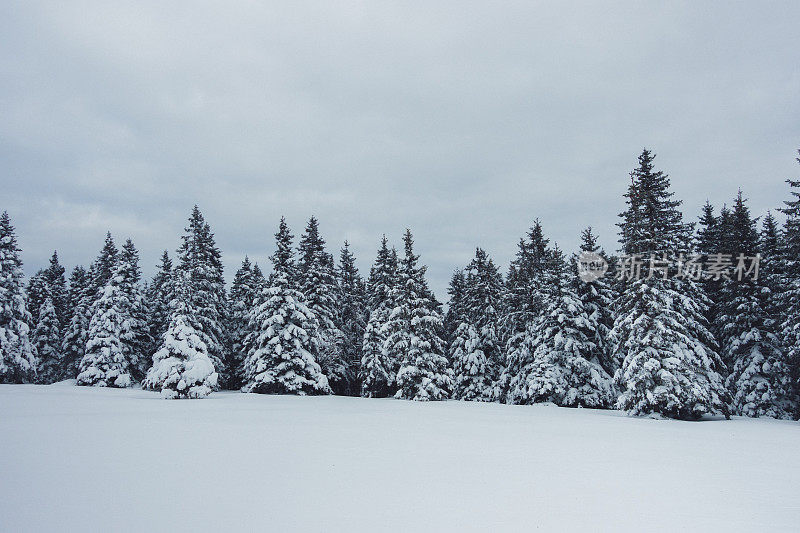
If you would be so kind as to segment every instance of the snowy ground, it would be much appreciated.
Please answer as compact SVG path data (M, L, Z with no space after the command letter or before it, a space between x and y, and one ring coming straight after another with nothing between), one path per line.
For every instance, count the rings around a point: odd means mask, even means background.
M675 531L797 531L800 526L800 423L744 419L683 422L628 418L618 413L539 406L510 406L454 402L428 403L331 397L294 397L216 393L206 400L168 401L146 391L93 389L60 384L49 386L0 385L0 531L151 531L184 530L339 531L588 530Z

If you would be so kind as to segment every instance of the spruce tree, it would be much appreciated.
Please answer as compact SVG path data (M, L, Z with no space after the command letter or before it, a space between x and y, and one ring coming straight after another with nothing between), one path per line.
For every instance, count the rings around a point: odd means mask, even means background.
M463 320L458 323L451 346L451 350L454 372L454 379L453 398L468 401L491 401L493 396L492 382L491 377L492 373L491 362L481 347L481 339L477 330L469 321Z
M173 297L170 303L170 319L160 348L152 357L153 362L142 384L145 389L159 391L164 399L206 398L217 386L218 376L199 327L198 310L192 307L193 298L191 292L193 284L190 278L190 269L177 270L170 279L169 285Z
M682 215L679 209L681 202L673 199L674 193L670 191L670 182L668 176L662 171L655 171L653 163L655 155L645 148L638 159L640 165L631 172L631 184L625 196L628 209L619 216L623 221L619 223L622 248L625 254L646 254L681 251L689 248L692 226L682 223Z
M67 286L65 276L65 269L59 262L57 251L54 251L51 257L49 265L44 274L50 297L51 297L58 320L59 332L66 326L68 319L68 297Z
M779 335L781 307L781 294L785 279L783 243L783 237L777 221L769 210L762 222L762 228L760 234L760 244L761 256L759 272L759 278L764 291L768 291L769 295L765 297L765 308L768 318L769 326Z
M444 331L443 338L448 346L453 346L456 339L456 331L464 318L464 291L466 283L466 278L463 269L456 269L451 277L450 283L447 290L449 296L448 309L444 318ZM453 351L449 350L447 355L451 365L453 362Z
M611 379L600 364L597 345L594 339L589 313L578 296L575 271L566 261L558 248L554 248L544 278L546 285L544 312L530 325L521 348L524 363L519 373L512 377L506 399L508 403L523 404L541 402L552 402L560 406L605 408L610 406L615 397Z
M256 281L258 285L263 285L266 281L265 277L261 269L257 263L253 263L253 277Z
M654 414L681 419L695 419L705 414L720 413L728 416L728 395L719 372L724 368L705 317L709 303L700 286L685 277L670 276L668 271L666 278L658 273L628 282L620 299L619 310L611 334L614 353L623 363L614 377L621 393L616 406L632 415ZM631 174L632 182L627 195L628 210L621 214L620 241L624 252L669 262L688 248L691 226L683 224L678 201L673 200L668 177L662 171L653 171L653 155L645 149L639 158L639 167Z
M446 399L452 388L452 372L447 365L444 343L440 336L443 325L443 318L437 309L437 304L425 280L426 267L418 265L419 256L413 252L413 238L410 231L406 230L404 241L405 255L398 267L398 284L394 287L392 297L396 306L391 313L386 328L388 333L384 346L387 357L402 361L396 377L398 390L394 397L421 401Z
M518 376L528 361L528 352L524 345L530 325L540 319L544 310L546 286L546 268L552 256L552 250L538 218L527 235L527 239L520 239L518 253L510 266L507 276L500 335L505 355L505 364L501 374L495 385L494 396L501 401L509 401L506 397L512 379Z
M390 250L384 235L375 261L371 269L367 287L367 303L369 314L363 338L361 363L359 373L359 380L361 384L361 395L365 397L385 397L395 394L394 384L398 363L389 357L383 347L387 332L386 327L391 313L395 306L392 298L397 279L397 256L394 250Z
M235 275L229 294L229 336L231 340L231 347L228 365L228 372L231 377L230 388L234 389L243 387L243 363L246 352L245 341L250 331L248 327L249 315L254 306L261 289L261 281L256 275L252 264L247 255Z
M791 189L792 200L784 201L785 207L779 210L787 216L784 226L783 253L782 269L783 289L778 296L781 305L780 324L779 328L781 339L785 348L785 356L790 368L795 398L800 397L800 180L786 180ZM800 415L800 408L795 400L794 412L795 416ZM800 164L800 158L796 159Z
M475 256L462 274L463 279L453 278L457 284L461 284L459 299L456 303L457 313L457 326L450 348L455 378L454 398L467 400L490 401L496 396L494 386L504 365L503 353L497 327L503 296L503 280L497 268L484 250L477 248Z
M225 343L223 327L226 308L226 301L221 254L215 243L214 235L197 206L194 206L182 239L182 244L178 251L178 264L175 271L181 275L188 285L186 297L190 300L187 304L195 315L196 324L193 324L206 347L209 356L219 377L219 384L223 387L227 386Z
M152 365L150 349L153 343L147 322L149 310L140 284L141 272L139 265L139 254L131 240L127 239L120 252L118 258L119 263L117 273L121 277L120 286L125 295L129 307L124 310L125 318L124 324L120 339L122 343L125 358L129 361L132 377L138 381L143 379L147 370Z
M90 289L90 277L85 268L79 265L74 268L70 275L69 288L69 300L70 318L65 330L61 347L63 362L63 370L62 379L74 379L78 373L78 366L85 353L89 323L89 308L91 304L92 296Z
M39 310L44 302L48 292L48 287L45 270L40 269L30 278L26 287L26 306L30 314L30 319L29 324L31 329L35 329L38 319Z
M584 330L595 348L594 353L586 359L597 361L609 375L613 376L620 363L611 351L609 343L609 335L614 319L613 309L615 297L614 291L606 275L595 280L583 282L579 277L577 270L577 257L573 257L572 261L573 273L573 282L577 296L586 312L588 322ZM597 254L609 263L609 259L597 243L597 236L593 233L592 228L588 227L581 232L580 252Z
M132 384L131 365L125 353L122 337L126 329L127 316L130 305L127 295L121 284L123 279L121 262L117 261L111 272L104 288L100 291L99 296L91 306L91 313L85 353L79 365L78 385L109 387L127 387Z
M342 358L346 365L347 387L343 392L349 395L359 395L361 388L358 378L359 368L362 356L362 343L366 327L367 316L366 297L366 286L355 264L355 258L349 248L349 244L346 240L340 252L339 266L337 270L339 294L337 299L338 305L336 328L342 332L343 343L342 348Z
M290 276L295 270L291 245L292 237L283 219L276 237L277 251L272 255L273 272L268 285L263 287L256 307L252 309L249 319L250 334L246 340L248 351L244 364L245 392L276 394L298 394L302 395L331 393L328 381L314 357L318 323L313 311L307 306L304 294L291 285Z
M541 278L550 255L549 240L545 237L541 223L537 218L525 238L520 239L516 256L510 266L506 281L503 323L503 340L509 344L508 350L512 350L516 340L524 333L528 325L540 315L543 305L543 298L541 290Z
M779 340L772 328L773 324L768 314L769 291L763 284L763 280L757 280L750 276L735 277L725 282L723 289L725 296L725 305L722 317L723 358L732 370L726 382L732 394L734 413L752 417L765 416L788 418L792 415L791 396L791 383L788 366L783 358ZM739 253L752 258L760 250L756 222L751 217L740 190L732 211L732 240L737 243Z
M92 298L92 303L100 297L109 279L116 264L117 256L119 252L109 231L107 233L103 247L95 261L91 270L92 274L91 286Z
M724 233L730 230L730 212L724 204L720 216L714 215L714 207L707 201L703 207L695 240L695 248L699 255L699 259L704 265L712 258L719 258L721 253L731 253L730 251L722 252L726 247L727 237ZM719 317L721 312L722 300L722 281L712 276L705 276L698 280L710 302L706 315L710 330L719 344L721 337Z
M699 218L699 225L695 241L695 247L700 254L707 256L717 253L720 236L719 219L714 213L714 206L707 200L702 209L701 215Z
M284 217L281 217L278 230L275 236L277 247L275 252L270 259L273 264L273 270L267 280L268 285L272 285L275 277L277 274L276 265L280 265L282 275L285 276L290 287L297 288L299 282L298 278L297 267L294 261L294 252L292 247L293 237Z
M48 292L38 314L38 321L32 337L38 358L39 369L38 378L39 383L49 384L60 380L63 366L60 348L61 340L58 319L52 297Z
M31 318L27 310L23 286L22 262L19 256L20 248L18 247L14 228L7 212L0 214L0 383L20 383L31 382L35 376L37 364L34 348L29 338L29 325Z
M152 341L148 354L154 353L161 345L165 333L169 325L171 310L170 304L175 296L172 283L173 265L166 249L163 253L155 275L148 286L146 294L149 305L148 327Z
M307 304L316 317L319 325L315 355L317 361L328 378L330 386L336 394L345 394L352 380L343 353L344 333L336 326L339 321L336 297L339 291L334 270L334 260L325 249L325 242L319 233L318 220L312 216L307 225L298 247L298 289L306 298Z
M496 380L504 363L503 354L498 327L499 319L503 302L504 292L502 276L492 260L483 249L477 247L475 256L466 269L466 275L463 299L464 312L466 316L474 326L480 338L479 347L487 355L490 373L488 377L491 381Z

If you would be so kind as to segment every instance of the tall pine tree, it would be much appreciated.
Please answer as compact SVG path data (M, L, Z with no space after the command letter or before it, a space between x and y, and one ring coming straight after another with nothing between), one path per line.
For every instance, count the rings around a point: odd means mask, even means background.
M339 265L337 271L339 293L337 298L338 306L336 327L342 334L342 359L346 365L347 387L343 392L348 395L359 395L361 387L358 377L360 363L362 356L362 341L365 333L367 317L366 296L366 286L355 264L355 258L349 248L349 244L346 240L340 254Z
M60 380L62 375L63 363L61 356L61 339L58 318L52 296L48 291L39 311L37 325L33 335L33 340L37 353L39 366L38 379L40 383L49 384Z
M791 415L790 393L791 389L789 370L783 358L778 338L772 329L772 323L767 313L768 290L752 276L735 275L723 284L724 303L721 320L722 348L723 359L731 370L726 383L732 394L734 411L745 416L769 416L786 418ZM741 267L749 267L749 257L754 257L760 249L756 223L751 217L740 190L732 208L731 240L736 243L742 262Z
M19 256L20 248L18 247L14 228L7 212L0 214L0 383L20 383L29 382L34 379L37 365L34 348L29 340L29 325L31 318L27 310L23 287L22 261Z
M91 283L92 303L100 297L109 279L116 264L117 256L119 252L115 244L110 232L107 232L103 246L91 269L92 277Z
M121 339L124 353L131 366L131 373L134 379L138 381L144 378L146 372L152 363L149 351L153 343L150 334L147 320L149 311L140 282L141 278L141 271L139 265L139 254L132 241L127 239L120 252L118 259L119 263L118 274L121 278L120 285L128 303L128 308L124 310L125 318Z
M315 355L318 362L328 378L331 387L336 394L345 394L353 378L350 374L343 352L344 335L337 325L339 319L336 299L339 290L334 269L334 260L325 249L325 242L320 235L318 221L312 215L298 246L299 255L297 267L298 281L298 289L306 298L307 304L316 317L319 325Z
M182 244L178 251L178 264L175 269L183 278L188 285L187 304L194 314L196 321L195 327L208 352L210 358L219 377L220 386L227 386L225 343L223 326L226 308L226 301L221 254L215 243L214 235L197 206L194 206L182 239Z
M457 276L453 278L456 284L462 284L456 307L459 309L455 334L451 346L451 350L455 379L454 398L467 400L490 401L495 397L494 387L504 364L502 348L497 327L503 295L503 280L497 268L484 250L477 247L475 257L466 268L461 281Z
M62 378L75 378L78 373L78 366L85 353L89 323L89 309L92 299L90 287L90 277L85 268L79 265L75 267L71 273L69 284L69 300L70 318L65 330L61 347L63 359L63 371Z
M413 238L410 231L406 230L404 241L405 254L398 267L398 282L393 291L394 308L391 313L386 327L388 334L384 346L387 357L402 361L396 377L398 390L394 397L422 401L447 399L452 388L452 371L448 368L444 343L440 336L443 326L443 318L425 280L426 267L418 265L419 257L413 250Z
M611 379L600 364L598 347L594 337L588 309L584 306L577 292L576 271L568 264L559 249L554 248L544 278L546 286L544 312L528 328L527 334L521 348L524 363L519 372L511 380L507 397L509 403L522 404L540 402L552 402L560 406L605 408L610 406L615 396Z
M162 256L156 272L147 288L146 296L149 304L148 326L152 343L147 354L155 353L160 346L170 321L171 309L170 305L175 296L172 282L173 268L172 262L166 249Z
M91 313L85 353L79 365L78 385L109 387L127 387L132 384L131 363L126 355L122 337L126 329L126 323L130 302L122 284L123 279L121 262L116 261L104 288L100 291L99 296L91 306Z
M619 408L635 415L653 414L682 419L695 419L710 413L728 414L728 395L719 372L724 368L705 317L709 303L701 288L690 279L674 276L667 279L656 273L628 282L620 299L619 311L611 334L615 354L623 363L614 378L622 393L616 403ZM656 260L667 260L688 249L691 226L684 224L679 209L680 202L673 199L668 176L661 171L654 171L652 153L645 149L639 157L639 165L631 174L631 184L626 195L628 209L621 214L620 241L623 251L630 256L637 254Z
M782 311L780 317L780 333L785 349L786 360L790 366L791 377L795 390L795 397L800 396L800 180L786 180L791 189L792 200L784 201L785 207L780 210L787 218L784 225L783 264L783 289L778 296L781 304ZM795 416L800 415L800 410L795 404ZM800 164L800 158L796 159Z
M45 279L47 283L49 292L52 299L57 318L60 332L65 327L68 320L68 294L65 276L65 269L59 262L57 251L54 251L51 257L49 265L45 271Z
M585 333L590 339L594 347L594 353L586 359L597 361L609 375L613 376L620 363L611 351L609 343L609 335L614 319L613 309L615 296L613 288L605 275L593 281L584 282L579 278L577 270L577 257L573 257L572 261L573 273L573 281L578 298L586 313L588 323L585 328ZM580 252L597 254L609 263L609 259L597 243L597 236L593 233L592 228L588 227L581 232Z
M388 247L387 240L384 234L375 262L371 269L367 287L367 303L369 314L363 338L361 363L359 373L359 380L361 384L361 395L365 397L386 397L395 393L394 386L398 362L390 357L384 349L387 332L386 327L395 304L393 299L397 278L398 262L396 252Z
M229 294L229 335L231 342L230 358L228 362L231 388L241 388L243 384L243 364L246 353L245 341L249 333L249 314L255 305L264 280L256 275L252 264L246 255L241 266L235 275Z
M193 285L190 278L190 269L176 271L170 282L173 298L170 304L171 312L169 324L163 336L161 347L153 356L153 362L143 382L143 388L150 390L160 391L163 398L168 399L205 398L217 387L218 376L199 327L198 310L192 307L193 298L190 293Z
M540 319L544 311L547 283L545 279L548 265L552 255L552 250L538 218L524 239L520 239L518 251L510 266L506 281L506 287L501 325L501 338L505 355L505 366L495 386L494 396L501 401L510 401L506 396L511 386L510 381L520 374L528 361L529 354L524 345L531 324Z
M331 392L327 379L314 357L318 324L315 314L306 303L305 295L294 287L289 278L295 270L291 245L292 235L282 218L276 237L277 250L271 258L274 269L268 285L263 287L256 307L250 312L249 325L250 334L246 340L248 352L244 362L244 374L245 384L242 390L246 392L273 394L327 394Z

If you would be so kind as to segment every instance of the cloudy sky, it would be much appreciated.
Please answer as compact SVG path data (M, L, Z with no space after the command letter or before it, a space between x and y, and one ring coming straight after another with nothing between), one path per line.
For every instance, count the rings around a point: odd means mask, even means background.
M0 4L0 209L8 210L17 228L28 273L43 265L54 248L68 267L94 258L108 229L120 240L130 236L141 250L144 273L151 274L161 250L174 250L192 205L197 202L218 237L229 279L246 253L265 264L281 214L298 234L314 213L333 251L349 239L363 269L368 268L383 232L398 246L404 227L411 227L435 292L442 298L452 269L467 263L479 244L505 269L519 238L538 216L549 236L571 252L582 227L594 225L606 249L616 250L615 224L630 172L643 146L654 149L689 217L695 219L706 198L717 204L731 200L740 185L758 215L789 197L784 179L800 177L795 151L800 145L800 2L549 3L523 2L129 2L25 2Z

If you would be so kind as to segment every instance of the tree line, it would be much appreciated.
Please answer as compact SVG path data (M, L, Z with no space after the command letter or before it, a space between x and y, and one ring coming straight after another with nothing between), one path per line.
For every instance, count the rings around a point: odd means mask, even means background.
M69 378L84 386L127 387L137 383L168 398L201 398L220 388L270 394L330 394L427 400L453 399L521 404L548 402L567 407L617 408L632 414L695 420L707 414L797 418L800 393L800 180L788 180L791 198L779 209L787 218L782 226L769 212L763 219L752 216L741 190L729 205L705 204L696 223L685 221L666 174L654 168L654 154L645 148L633 170L619 221L619 255L604 253L591 226L581 233L580 251L602 257L610 266L609 274L586 282L578 274L577 255L568 256L547 238L539 219L520 240L516 255L504 275L483 248L451 277L447 312L430 289L411 232L406 229L400 252L384 237L365 280L346 241L337 259L329 252L313 216L297 241L283 218L278 225L268 276L246 257L226 291L220 252L211 229L196 205L192 211L174 261L165 250L153 280L142 280L138 251L129 238L119 248L109 232L97 258L87 267L75 266L68 279L55 251L48 265L24 283L19 246L7 212L0 219L0 383L50 383ZM686 257L730 261L737 256L761 257L759 275L740 279L723 272L713 276L682 276ZM630 257L664 261L663 276L627 277L619 275L621 263Z

